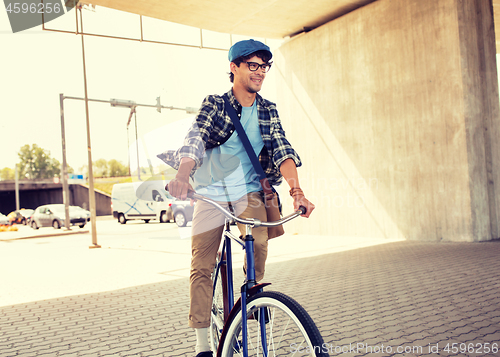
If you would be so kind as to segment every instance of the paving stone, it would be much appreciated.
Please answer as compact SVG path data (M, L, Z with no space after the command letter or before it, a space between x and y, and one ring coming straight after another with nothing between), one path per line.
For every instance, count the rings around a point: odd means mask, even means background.
M273 283L269 290L281 291L291 296L304 306L316 323L326 342L334 346L346 346L359 343L377 346L423 346L439 343L441 356L448 356L442 350L446 344L455 342L498 343L500 338L500 285L494 272L499 270L500 242L474 243L448 243L400 242L267 265L265 280ZM193 332L186 324L189 294L187 278L106 292L66 297L38 302L0 307L0 348L6 356L19 354L24 357L45 355L52 356L193 356L195 340ZM419 356L411 352L396 356ZM423 347L422 356L431 355ZM364 353L371 357L376 354Z

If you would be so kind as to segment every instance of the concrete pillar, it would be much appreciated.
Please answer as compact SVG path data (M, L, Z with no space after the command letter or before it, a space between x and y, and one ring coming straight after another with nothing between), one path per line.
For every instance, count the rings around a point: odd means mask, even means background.
M490 240L499 236L500 190L500 115L492 0L379 0L307 33L292 39L283 45L275 56L278 73L278 108L289 138L303 159L304 165L299 172L305 192L317 203L317 211L311 219L297 221L291 230L320 234L343 236L366 236L438 241L475 241Z

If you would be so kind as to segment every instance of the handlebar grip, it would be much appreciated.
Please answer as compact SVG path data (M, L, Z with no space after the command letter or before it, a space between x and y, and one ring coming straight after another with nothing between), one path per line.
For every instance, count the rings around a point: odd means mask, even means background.
M188 190L187 195L188 198L193 199L193 197L196 193L196 192L192 190ZM165 190L169 192L168 184L165 185Z
M299 208L299 210L303 213L301 214L306 214L307 210L307 209L306 207L301 205Z

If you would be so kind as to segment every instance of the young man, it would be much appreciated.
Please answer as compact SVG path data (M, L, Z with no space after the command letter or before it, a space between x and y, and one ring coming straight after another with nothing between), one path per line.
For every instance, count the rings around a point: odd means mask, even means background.
M260 182L229 116L224 110L224 100L221 96L211 95L206 97L182 147L176 151L168 151L158 156L178 171L176 177L168 183L168 189L171 195L180 199L186 199L188 190L193 190L188 178L194 179L194 191L227 205L229 201L237 216L247 218L257 218L263 221L267 220ZM275 105L257 94L261 89L267 72L271 67L272 54L268 46L258 41L246 40L234 44L229 51L230 77L233 87L227 94L230 103L235 109L252 146L271 185L279 185L284 177L289 185L295 211L302 205L307 208L306 218L314 209L314 205L306 199L300 187L296 168L302 164L299 157L286 138ZM196 357L212 357L208 340L208 332L212 294L211 277L223 230L224 216L208 203L197 201L195 208L192 226L192 256L190 280L190 297L189 326L195 329L197 338ZM267 250L267 228L253 228L256 280L263 279ZM244 235L244 227L238 227Z

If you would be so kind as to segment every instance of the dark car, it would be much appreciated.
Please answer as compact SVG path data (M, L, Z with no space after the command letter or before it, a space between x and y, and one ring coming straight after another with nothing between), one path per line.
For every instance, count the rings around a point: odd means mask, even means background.
M25 225L29 223L29 219L34 212L34 210L30 209L20 209L9 213L8 217L12 224L16 223Z
M36 230L40 227L49 227L51 226L58 229L65 225L65 204L50 204L38 207L33 214L31 218L31 227ZM69 211L70 225L77 225L82 229L90 219L90 213L89 211L77 206L70 206Z
M194 205L192 207L189 200L178 200L174 199L171 203L171 206L173 214L174 220L179 227L184 227L187 223L193 219Z

